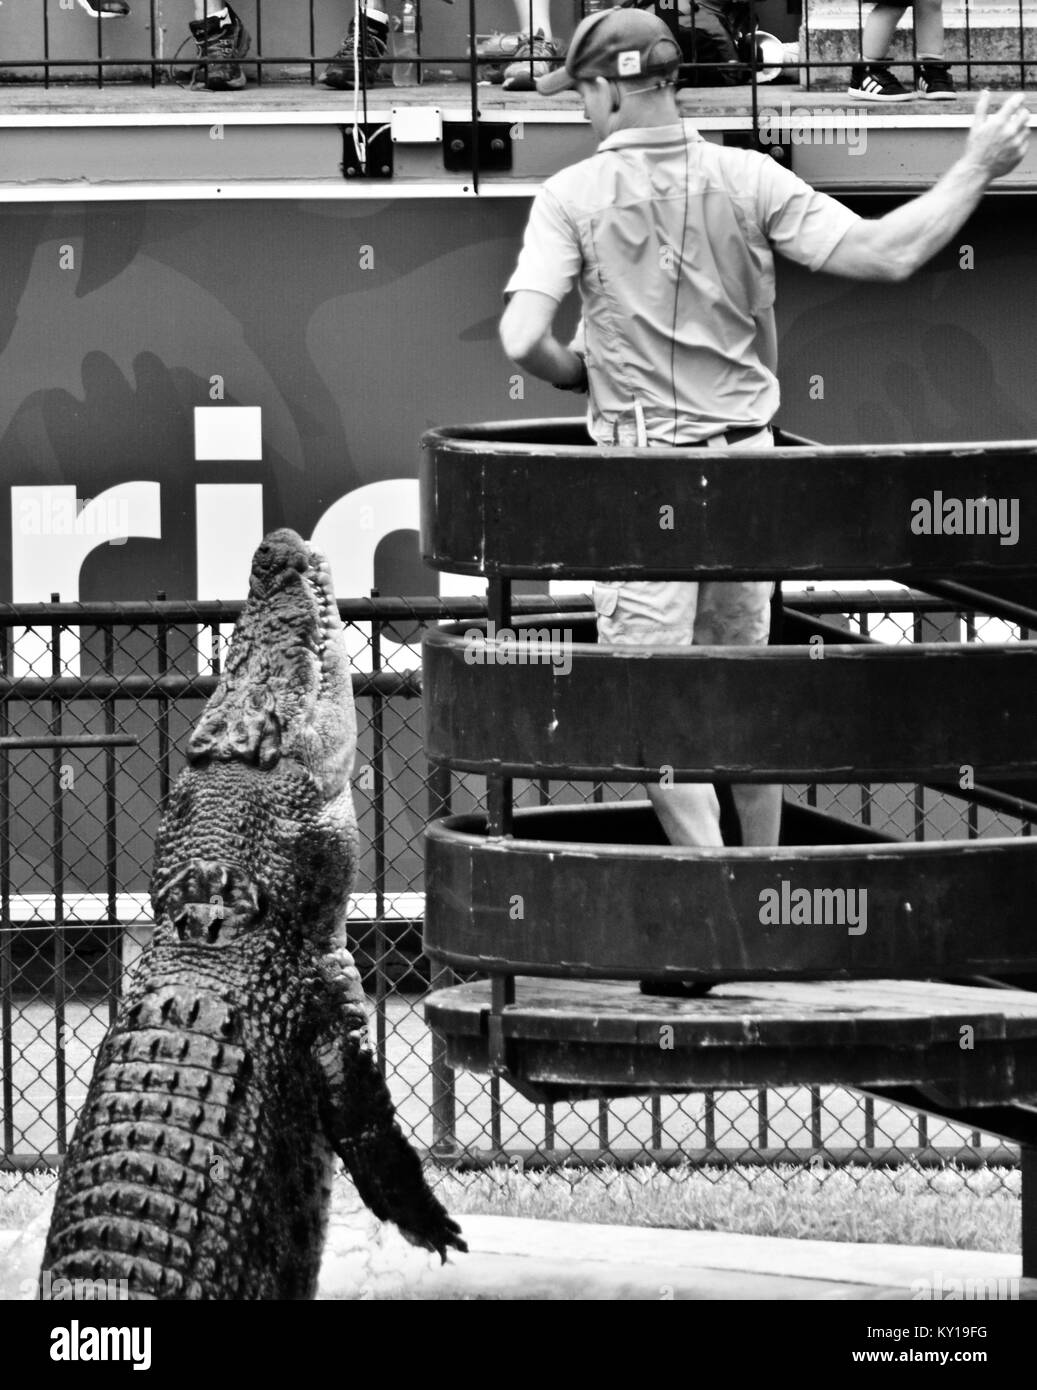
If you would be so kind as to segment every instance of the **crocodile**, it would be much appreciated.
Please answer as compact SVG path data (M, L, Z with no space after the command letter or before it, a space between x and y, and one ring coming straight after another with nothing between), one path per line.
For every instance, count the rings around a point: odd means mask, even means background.
M186 745L187 765L172 789L156 838L151 888L154 928L98 1055L89 1090L63 1165L44 1255L42 1289L64 1280L117 1280L132 1299L183 1300L307 1299L315 1296L337 1154L364 1203L414 1244L440 1254L466 1249L460 1230L427 1185L418 1156L400 1130L387 1086L371 1050L361 978L346 944L347 907L356 872L359 839L350 786L357 735L349 663L328 564L293 531L268 534L254 554L247 601L235 627L222 675Z

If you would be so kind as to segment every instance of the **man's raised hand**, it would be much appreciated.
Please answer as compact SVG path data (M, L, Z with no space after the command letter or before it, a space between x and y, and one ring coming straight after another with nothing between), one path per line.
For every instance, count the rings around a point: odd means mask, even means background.
M1013 94L994 112L989 111L991 96L989 90L983 90L978 97L973 123L969 133L966 149L966 158L974 161L990 182L1009 172L1018 165L1025 155L1029 140L1029 115L1022 94Z

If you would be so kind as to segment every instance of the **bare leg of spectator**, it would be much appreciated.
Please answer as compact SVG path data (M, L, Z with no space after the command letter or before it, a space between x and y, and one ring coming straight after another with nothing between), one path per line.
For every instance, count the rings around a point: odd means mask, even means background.
M906 6L876 4L872 9L863 27L862 40L862 55L865 63L884 63L891 45L895 29L906 10Z
M547 75L552 69L551 59L563 57L564 47L553 40L550 12L550 0L515 0L517 23L522 37L514 54L514 60L503 71L503 86L510 90L534 90L537 79Z
M942 0L915 0L914 11L916 50L920 60L933 59L942 60L944 55L944 32Z
M550 10L550 0L515 0L517 27L525 35L535 35L539 32L547 41L552 38Z

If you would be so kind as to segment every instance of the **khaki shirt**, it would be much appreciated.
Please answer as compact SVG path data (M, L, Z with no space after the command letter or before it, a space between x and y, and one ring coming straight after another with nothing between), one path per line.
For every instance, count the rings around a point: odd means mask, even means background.
M767 332L772 333L775 279L772 249L816 271L859 217L760 153L705 142L687 121L663 127L623 130L608 137L591 157L548 178L534 200L517 266L504 291L534 290L561 301L578 282L582 300L590 395L587 426L598 443L612 443L615 424L640 406L650 443L676 445L696 442L730 427L769 425L779 405L778 381L759 353Z

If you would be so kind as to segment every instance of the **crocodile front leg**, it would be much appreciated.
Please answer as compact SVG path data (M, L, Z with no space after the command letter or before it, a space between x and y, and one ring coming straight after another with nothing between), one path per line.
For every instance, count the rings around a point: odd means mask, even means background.
M342 945L323 958L321 971L324 986L315 1056L322 1084L320 1115L326 1138L344 1163L362 1200L379 1219L394 1222L410 1243L437 1252L445 1263L447 1248L468 1251L459 1227L429 1188L418 1157L400 1129L388 1087L375 1059L368 1039L366 1002L352 956Z

